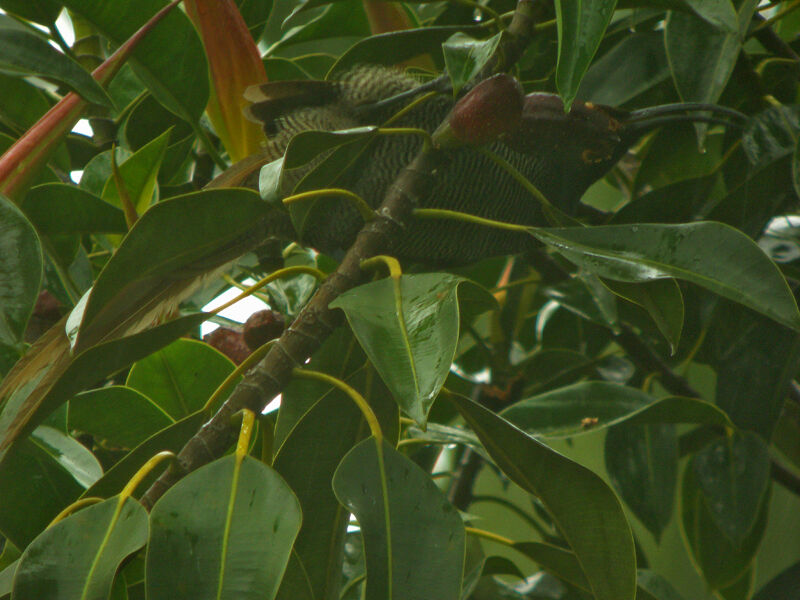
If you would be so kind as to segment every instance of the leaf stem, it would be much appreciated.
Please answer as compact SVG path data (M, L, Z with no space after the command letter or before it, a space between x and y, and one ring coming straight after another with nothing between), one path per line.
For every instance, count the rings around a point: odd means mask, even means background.
M319 281L325 280L326 276L322 271L313 267L301 265L297 265L284 268L274 272L258 281L254 284L244 289L244 291L231 300L216 308L208 314L215 315L243 299L251 295L256 291L262 288L273 281L281 278L297 274L308 274L313 276Z
M297 377L325 382L337 388L349 396L357 406L366 420L372 435L380 445L383 439L383 435L377 417L367 401L360 393L343 381L325 373L306 369L294 368L293 375Z
M283 199L283 204L288 205L306 200L306 199L324 196L338 196L350 200L358 211L364 222L368 222L374 219L375 215L374 210L367 204L365 200L358 195L346 189L334 188L327 188L307 191L289 196Z
M513 540L492 532L472 527L465 527L465 532L468 534L484 538L504 545L513 547L515 543Z

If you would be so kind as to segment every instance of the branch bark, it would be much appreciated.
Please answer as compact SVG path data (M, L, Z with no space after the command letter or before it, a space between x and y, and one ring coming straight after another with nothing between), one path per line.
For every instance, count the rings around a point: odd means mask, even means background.
M299 315L261 362L246 375L222 407L181 450L176 460L153 484L140 499L148 511L168 489L188 473L222 456L232 443L236 432L235 414L244 409L260 412L276 396L291 379L292 369L303 364L341 322L341 313L329 308L329 304L339 295L365 281L359 265L363 260L382 253L391 253L392 246L400 239L416 205L430 187L435 169L447 159L445 151L424 148L401 173L390 188L374 219L364 226L335 273L329 276ZM480 75L480 79L513 65L530 42L541 11L540 0L519 0L514 16L495 56Z

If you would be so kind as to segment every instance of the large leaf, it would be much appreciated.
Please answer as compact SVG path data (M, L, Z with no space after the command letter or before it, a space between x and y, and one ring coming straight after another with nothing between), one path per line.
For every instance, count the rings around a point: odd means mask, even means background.
M692 457L691 466L694 470L695 479L705 498L705 506L718 528L738 547L754 528L769 483L770 461L767 447L763 440L753 433L736 433L714 441Z
M614 280L634 282L670 277L686 280L751 308L794 330L800 329L800 314L793 296L778 268L753 241L740 232L724 224L711 221L677 225L634 224L578 228L531 229L532 235L555 248L573 262L600 276Z
M26 31L0 27L0 70L26 76L38 75L57 80L82 96L87 101L111 107L111 100L103 89L82 66L63 53L58 51L40 37Z
M797 583L800 578L800 562L796 562L764 585L754 596L753 600L792 600L797 591Z
M765 530L767 518L768 497L764 498L760 506L757 519L751 531L740 544L734 544L716 525L715 520L709 511L705 497L698 484L694 469L686 468L681 487L681 525L695 564L711 588L716 589L733 584L751 565Z
M626 36L614 47L593 63L582 79L578 96L582 99L613 106L621 105L642 94L669 78L670 73L664 49L663 36L659 31L634 33Z
M151 510L151 529L146 561L146 596L152 600L183 598L204 598L271 599L275 597L294 541L300 527L301 515L299 504L289 487L273 469L245 455L241 462L234 456L228 456L197 469L168 490Z
M124 193L139 215L143 214L151 205L156 187L156 182L159 170L165 154L171 131L167 131L137 151L119 166L119 183L113 176L107 181L102 194L102 199L115 206L124 207L121 198Z
M128 387L120 386L109 386L80 393L69 401L68 423L70 430L77 430L91 434L95 439L113 447L126 448L133 448L153 434L169 426L173 421L165 411L144 395Z
M222 382L234 369L233 363L226 357L205 343L195 340L179 339L168 346L135 363L129 372L126 384L154 401L156 405L173 419L178 420L202 408L212 394Z
M87 598L108 598L116 572L123 560L145 544L148 528L147 513L139 503L129 497L121 502L118 496L101 503L93 505L69 516L45 531L34 540L21 557L15 574L12 593L15 598L35 598L39 600L83 600Z
M55 341L61 345L55 357L46 355L42 358L57 363L53 370L38 372L13 392L0 413L0 460L14 441L31 430L56 408L78 392L90 386L106 376L157 350L198 325L207 318L203 313L184 317L136 335L95 346L73 358L69 357L65 339Z
M20 206L41 234L81 233L124 233L127 229L123 212L92 194L76 186L60 183L51 183L37 186L31 189Z
M105 266L98 277L83 310L76 309L73 320L81 325L72 351L78 351L114 333L136 325L147 312L168 310L194 289L199 276L224 264L260 243L265 235L267 208L254 191L239 190L209 190L173 198L155 205L138 220L112 258ZM71 336L75 333L73 325L69 332Z
M559 454L526 434L501 417L462 396L450 396L464 418L473 429L492 458L510 479L540 499L577 557L592 592L598 600L632 600L635 595L636 563L632 533L619 501L611 489L593 472Z
M559 50L556 74L556 83L560 94L564 101L565 109L568 110L577 93L581 80L586 72L601 42L616 6L616 0L558 0L555 2L558 30Z
M15 346L22 341L27 322L33 309L39 290L43 273L43 258L39 239L33 227L17 207L0 194L0 344Z
M325 591L333 588L341 573L342 554L340 550L350 514L338 503L329 483L340 461L367 429L361 418L361 414L350 399L337 389L317 402L296 425L283 443L274 461L274 469L283 476L298 498L303 513L303 524L295 544L296 559L301 562L305 577L283 583L279 596L288 600L296 597L291 585L310 586L314 597L325 598Z
M467 83L480 71L493 55L500 41L501 36L499 33L486 40L477 40L459 32L450 37L442 46L447 72L451 80L454 94L458 94L461 89Z
M344 310L355 335L403 410L421 425L425 423L430 407L448 375L457 346L459 323L459 310L456 291L459 285L467 280L448 274L424 274L382 279L353 289L338 297L330 306Z
M677 484L678 450L678 438L674 424L659 424L646 425L626 424L611 428L605 439L605 463L612 483L633 512L658 541L672 515Z
M738 12L738 28L733 31L718 29L695 15L686 12L672 11L668 17L665 34L665 43L670 65L677 90L684 101L708 102L713 103L719 98L733 70L758 0L743 0Z
M522 400L503 410L501 416L531 435L554 437L572 436L625 422L641 424L652 423L701 423L731 426L730 421L722 411L711 403L696 399L679 397L671 397L659 399L637 389L608 382L587 381L556 389Z
M366 600L395 600L423 598L459 599L464 560L465 536L463 524L457 511L445 498L427 474L387 444L372 437L363 441L346 455L334 476L333 485L337 498L357 517L364 540L367 574Z
M196 122L205 108L209 98L209 88L206 60L202 45L192 25L181 11L173 11L142 41L133 54L134 69L157 99L169 109L190 122ZM122 43L140 26L163 6L163 0L120 0L110 3L100 0L65 0L65 6L79 14L95 26L116 44Z
M203 412L199 411L157 432L142 442L115 464L94 484L83 493L81 497L109 497L121 491L127 483L145 463L157 453L166 450L177 453L208 419L208 415ZM157 475L157 470L145 478L139 486L138 491L144 491Z
M43 530L52 519L81 493L90 479L99 475L100 469L94 456L75 440L50 427L41 427L6 454L0 464L0 486L4 492L0 496L0 532L19 548L25 548L32 539Z

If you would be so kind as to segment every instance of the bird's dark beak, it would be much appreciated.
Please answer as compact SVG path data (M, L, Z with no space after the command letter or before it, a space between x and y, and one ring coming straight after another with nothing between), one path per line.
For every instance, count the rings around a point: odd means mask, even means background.
M634 141L656 128L685 122L718 124L743 130L749 118L742 113L729 107L700 103L675 103L640 109L632 111L622 119L621 137L627 140Z

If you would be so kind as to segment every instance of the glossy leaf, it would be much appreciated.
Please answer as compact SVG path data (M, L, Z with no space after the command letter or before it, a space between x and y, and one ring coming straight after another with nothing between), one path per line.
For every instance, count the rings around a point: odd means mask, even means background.
M671 12L667 20L665 35L665 44L674 81L679 94L684 101L715 102L723 91L732 72L753 13L758 3L758 0L744 0L738 11L738 26L734 32L718 29L694 15L677 11Z
M0 195L0 343L11 346L17 346L22 340L25 329L38 295L43 273L43 257L37 233L21 211L7 199Z
M135 208L138 215L143 214L151 205L156 187L156 182L159 170L165 154L170 136L170 131L166 131L160 136L141 148L119 166L119 177L124 188L124 192ZM117 181L112 176L106 183L102 193L102 199L112 205L122 207L121 193Z
M366 600L398 600L424 597L458 598L463 570L465 535L462 522L455 508L447 501L426 473L387 444L371 437L363 441L347 454L334 475L333 484L334 491L342 504L357 517L364 540L367 575Z
M768 108L752 117L747 124L742 136L742 146L750 162L756 165L764 165L777 160L789 154L794 152L800 130L800 106L788 106L782 105Z
M1 0L0 5L4 10L22 17L39 23L46 24L54 22L59 13L59 5L52 0Z
M683 600L683 597L679 594L665 577L653 571L640 569L638 572L637 583L639 588L637 592L637 600Z
M800 362L800 335L740 306L722 302L716 308L714 322L708 333L709 362L717 371L717 384L715 392L715 402L739 428L758 433L765 441L771 438L782 409L789 387ZM738 327L730 327L730 323L736 323Z
M712 404L698 399L675 397L658 399L637 389L607 382L588 381L556 389L520 401L503 410L501 414L506 419L531 435L559 437L576 435L625 422L641 424L650 423L700 423L730 425L730 421L724 413Z
M109 386L80 393L69 401L68 423L70 430L76 430L90 434L107 445L124 448L133 448L153 434L171 425L174 421L169 415L146 396L129 387L119 386Z
M201 43L192 25L181 11L172 11L142 42L133 54L133 66L137 74L161 103L176 114L192 122L197 122L208 101L209 87L207 73L207 64ZM117 44L121 43L162 6L160 0L122 0L109 4L102 0L67 0L63 4L86 19Z
M702 491L699 487L694 469L686 468L681 486L681 526L696 566L705 580L712 589L718 589L734 583L751 565L764 533L767 517L768 497L764 498L759 509L757 520L747 537L739 544L734 544L716 525L715 520L708 509L708 505Z
M179 339L162 349L135 363L128 374L126 385L154 401L158 408L175 420L185 417L203 407L211 395L228 375L233 371L234 365L230 360L207 344L195 340Z
M40 37L22 30L4 28L0 27L0 69L7 72L16 73L22 76L37 75L57 80L82 96L86 101L110 107L111 101L107 94L92 76L71 58L56 50Z
M668 343L673 354L676 352L684 322L684 306L682 294L678 285L674 279L659 279L651 281L634 284L626 282L613 281L603 282L615 294L641 307L646 311Z
M454 96L480 71L493 55L500 41L501 34L497 34L485 40L477 40L462 33L456 33L442 44L445 65L453 87Z
M166 492L155 505L150 513L151 529L146 560L146 583L147 597L153 599L224 597L271 599L275 597L294 541L300 527L301 515L299 504L289 487L276 472L259 461L245 456L241 463L232 455L213 462L191 473Z
M323 598L326 591L340 577L342 556L334 550L342 545L350 513L342 508L329 485L319 485L319 482L330 482L337 467L344 456L365 433L367 429L361 418L361 414L349 398L337 389L319 400L296 425L281 446L274 460L274 468L286 481L298 498L303 516L303 523L294 547L297 560L301 561L305 577L314 597ZM289 597L288 584L281 589Z
M624 38L614 47L593 63L581 81L578 96L583 99L612 106L619 106L646 92L670 77L669 67L664 49L663 36L659 31L634 33Z
M65 518L38 536L25 551L20 559L15 575L12 593L14 597L61 600L108 597L117 570L124 559L144 545L148 529L147 514L143 507L133 499L127 498L121 505L118 496L101 503L90 506Z
M528 492L538 497L552 517L577 558L593 594L599 600L632 600L635 595L636 562L632 534L619 501L607 485L593 472L553 451L507 421L484 408L460 396L451 396L459 411L478 436L489 454L506 475ZM579 497L583 501L575 505L569 499Z
M114 255L97 278L82 314L78 310L75 321L80 320L80 328L73 350L77 351L135 323L145 311L174 305L193 288L197 277L222 265L248 250L263 239L267 208L254 191L240 190L210 190L172 198L156 205L138 220Z
M601 42L616 7L616 0L558 0L555 2L559 45L558 60L556 72L556 82L558 90L564 101L565 109L568 110L577 93L581 80L586 72Z
M740 545L754 527L769 483L770 460L766 444L754 433L736 433L713 442L694 455L691 462L696 481L702 492L706 502L705 506L719 529L736 545Z
M0 461L13 442L42 422L46 416L78 392L91 386L104 377L159 349L199 324L206 319L206 315L201 313L181 318L141 333L95 346L73 358L69 357L65 339L57 340L56 356L43 355L41 360L51 360L57 363L51 371L43 370L13 392L0 413Z
M354 333L402 409L421 425L425 423L430 407L448 375L458 342L459 313L456 290L465 280L456 276L444 274L402 276L397 280L386 278L355 288L338 297L330 306L343 309Z
M328 78L359 64L368 63L390 65L416 57L423 54L433 54L439 51L442 43L454 34L460 32L477 34L484 31L483 27L468 27L443 26L439 27L427 27L394 32L371 36L357 42L341 55L328 72Z
M83 493L81 497L110 497L120 492L127 483L144 464L158 452L166 450L177 453L208 418L204 412L197 412L152 435L137 446L116 463L93 485ZM138 488L138 493L143 493L160 472L157 468L154 473L145 478Z
M76 186L59 183L51 183L37 186L31 189L20 206L41 234L54 234L75 233L79 234L98 233L124 233L127 229L123 212L92 194Z
M791 600L797 591L797 583L800 576L800 562L796 562L764 585L754 596L752 600Z
M648 425L626 424L610 428L605 440L605 461L607 470L614 486L630 509L652 534L658 542L672 516L677 485L678 451L678 438L674 424L657 423Z
M795 330L800 329L800 316L797 305L777 267L749 238L731 227L716 222L700 222L680 225L629 225L552 229L532 229L531 233L545 243L554 247L570 260L602 277L615 280L633 282L672 277L692 282L720 295L745 305Z
M79 496L91 479L101 474L99 464L90 452L73 439L50 427L41 427L35 431L31 437L23 440L9 451L0 463L0 484L4 492L0 496L0 532L19 548L25 548L35 536L39 534L60 511Z

